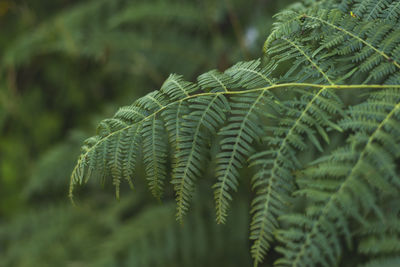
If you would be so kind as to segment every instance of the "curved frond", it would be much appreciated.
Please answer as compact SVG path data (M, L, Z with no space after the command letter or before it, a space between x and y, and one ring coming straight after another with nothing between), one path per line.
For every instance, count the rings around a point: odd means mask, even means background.
M203 74L198 77L198 83L201 88L205 90L205 89L209 88L214 91L225 91L225 92L229 91L234 84L230 76L225 73L221 73L216 70L212 70Z
M252 254L256 262L261 262L269 248L269 244L273 239L273 235L279 224L277 218L287 211L284 207L286 206L292 193L294 181L291 173L302 165L296 155L298 151L303 150L307 148L306 141L311 142L318 150L322 151L322 147L319 141L320 137L329 143L329 138L326 131L331 128L341 131L340 127L332 121L332 116L343 113L341 109L342 104L335 94L331 91L325 88L319 90L314 92L301 91L302 97L286 103L284 107L285 120L281 121L278 127L269 127L273 132L273 136L268 136L263 138L269 145L270 149L254 154L250 159L252 164L260 167L252 180L253 188L257 193L257 197L253 200L252 207L253 205L252 213L254 214L251 225L251 233L250 238L255 241L252 247Z
M189 100L189 108L193 111L183 119L181 127L182 134L177 147L177 163L174 172L174 176L172 182L176 191L177 211L177 219L181 221L189 206L189 201L194 189L194 183L197 178L201 177L207 157L210 139L219 129L226 119L225 111L229 111L229 105L224 95L215 95L213 96L205 96Z
M262 107L264 104L275 105L271 100L271 96L266 96L264 91L256 93L246 94L239 97L232 97L231 107L232 111L232 115L228 121L228 125L223 128L218 134L224 137L220 143L221 150L216 157L217 166L216 170L217 182L214 186L214 196L216 203L217 223L224 223L231 198L229 191L232 190L236 191L238 184L239 169L243 167L247 158L253 151L252 145L254 141L258 140L262 133L261 125L257 123L257 117L266 113Z
M400 58L399 1L381 0L325 0L296 4L277 15L273 30L265 42L263 58L237 63L223 72L212 70L199 76L196 83L184 81L182 76L171 74L159 90L150 93L118 111L114 117L101 122L96 135L86 141L71 177L71 195L74 186L96 176L104 180L110 176L118 192L121 179L131 180L138 156L142 152L149 188L157 198L161 198L170 169L177 204L176 217L181 222L188 211L199 179L203 178L211 156L215 161L215 170L214 197L217 223L225 223L233 197L241 182L248 178L246 167L257 167L250 183L255 193L251 206L250 238L253 242L251 252L255 266L263 262L272 243L277 240L283 243L275 249L284 256L276 261L277 266L339 266L345 246L350 250L355 240L365 240L358 244L358 254L369 254L373 261L366 263L361 256L353 261L373 266L381 260L381 255L393 256L397 251L397 236L387 236L386 232L366 237L356 231L365 228L371 218L385 221L390 210L385 203L399 196L400 182L398 165L400 155ZM397 257L387 259L388 265L397 262ZM374 252L372 241L379 244Z
M167 174L166 168L167 154L167 146L165 140L166 139L162 121L155 116L151 116L153 117L143 122L143 128L141 133L143 137L143 155L149 187L152 193L156 198L160 199L162 195L164 182Z
M244 62L240 62L231 67L224 72L231 77L232 81L237 87L241 87L250 89L275 84L274 79L270 75L273 70L273 66L262 66L260 59Z
M372 95L368 101L358 105L348 111L350 117L343 120L340 124L343 128L357 131L356 135L349 138L350 144L333 152L330 156L320 159L315 166L310 167L303 172L299 181L303 188L297 191L295 195L303 195L314 203L307 211L306 215L283 216L281 217L294 228L280 231L280 240L288 245L278 250L286 257L276 262L284 264L290 262L296 266L321 264L327 266L336 264L341 254L340 237L344 236L351 247L351 238L349 222L350 218L355 218L358 222L365 223L364 216L371 212L382 218L382 210L377 203L377 197L374 190L386 194L399 194L400 178L396 171L395 159L399 157L400 131L400 90L388 89L385 93L381 92ZM306 229L305 233L299 229ZM375 115L373 111L379 111Z

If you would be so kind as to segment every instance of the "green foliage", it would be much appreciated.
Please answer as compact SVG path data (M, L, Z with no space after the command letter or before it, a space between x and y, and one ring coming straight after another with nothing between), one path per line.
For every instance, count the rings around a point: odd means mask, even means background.
M114 117L101 123L96 136L87 140L71 177L71 198L75 186L97 176L94 171L112 178L118 192L121 173L129 173L129 179L134 177L132 167L136 162L136 155L142 152L149 186L152 193L159 198L169 178L174 186L177 204L177 218L180 222L189 209L197 181L210 176L205 170L213 167L215 211L217 223L225 223L233 194L247 178L240 171L248 166L254 166L255 175L249 178L255 193L251 206L250 239L254 241L251 250L255 266L261 263L272 245L282 255L274 263L279 266L334 266L347 263L342 251L353 250L353 242L360 245L351 262L355 264L365 264L364 253L372 260L365 266L376 266L383 258L373 259L375 254L385 254L387 267L398 263L398 237L389 236L384 228L370 238L356 232L362 227L366 233L369 222L394 223L399 220L399 209L390 209L389 204L400 195L400 180L398 168L400 145L400 36L399 26L400 8L398 1L307 1L305 5L297 4L278 14L274 29L265 42L263 58L239 63L221 73L214 70L198 76L197 83L184 82L180 76L171 75L159 91L152 92L119 111ZM374 252L369 243L372 238L378 238L381 242ZM277 246L272 243L277 240L282 244ZM166 151L169 146L172 157Z
M199 184L205 182L207 188L214 184L201 178L209 172L203 170L197 177L190 195L182 195L182 204L194 202L182 226L175 223L171 200L175 197L171 189L164 187L170 181L165 178L163 187L158 179L154 185L164 204L153 203L150 195L141 191L146 185L139 179L133 179L135 193L115 205L112 195L102 194L88 186L80 195L82 199L77 208L71 206L67 198L67 177L74 168L73 163L83 138L88 136L85 132L103 117L108 116L120 105L147 93L147 89L159 87L171 71L180 73L190 79L212 67L220 70L245 57L251 57L258 53L272 22L271 14L290 0L265 3L257 0L199 1L166 0L134 1L70 0L66 1L23 1L1 0L0 5L0 23L2 27L0 38L0 266L132 266L136 265L183 266L193 265L204 266L250 266L250 255L242 252L247 250L248 199L237 196L230 204L233 208L229 221L223 227L213 224L212 192L198 192ZM130 132L117 137L125 145L108 146L113 155L96 154L92 161L107 161L106 168L92 169L93 175L101 178L105 188L111 187L107 179L111 175L114 184L130 182L132 176L140 177L160 166L170 173L169 163L178 164L177 156L168 154L166 165L143 164L144 152L132 149L141 145L144 139L142 134L135 135L136 139L128 139ZM123 119L100 123L99 135L109 135L108 125L116 129L134 117L136 109L127 108L117 111ZM202 84L217 83L219 77L223 84L228 84L230 77L215 75L216 70L204 75ZM167 120L162 138L174 139L175 120ZM206 146L211 138L200 124L196 143ZM184 89L189 87L180 75L172 75L164 91L178 82ZM161 117L176 116L172 108L159 113ZM125 158L118 158L119 151L126 148L130 151ZM187 105L180 105L179 117L189 111ZM202 150L203 159L207 159L209 150ZM120 186L121 194L125 194L129 187ZM193 105L205 105L194 98ZM131 129L144 133L143 128ZM94 137L89 143L99 141ZM147 156L151 158L152 149Z
M225 2L168 0L134 1L117 0L113 1L84 0L56 1L45 0L24 2L8 0L1 0L0 5L0 24L3 25L0 37L0 189L0 216L11 217L25 207L25 202L18 194L30 179L32 170L42 154L66 138L67 133L74 129L85 130L105 116L110 116L115 108L148 92L148 88L159 87L171 71L181 73L188 77L194 77L199 73L212 67L225 68L245 55L252 55L259 51L263 34L251 39L243 46L235 45L240 38L244 40L248 29L264 34L269 29L272 19L265 15L275 11L281 3L274 3L267 6L257 1L230 0ZM242 28L238 38L235 34L230 16L232 12L239 18Z
M372 219L369 223L364 225L356 234L361 238L357 249L361 254L368 255L374 259L365 264L365 266L383 266L395 266L399 264L400 242L400 232L398 216L394 215L395 213L399 211L395 203L399 201L397 197L393 203L388 202L388 207L390 207L390 212L386 213L385 222L377 218Z

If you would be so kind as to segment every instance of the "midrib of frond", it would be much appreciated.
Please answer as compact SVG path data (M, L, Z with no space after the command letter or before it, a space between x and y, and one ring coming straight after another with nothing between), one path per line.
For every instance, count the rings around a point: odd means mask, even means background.
M261 252L263 250L262 247L262 239L266 233L265 230L266 219L264 219L261 224L260 229L260 233L259 233L253 246L251 246L255 248L255 253L253 253L254 261L254 267L258 267L258 264L262 262L263 258L263 256ZM263 218L265 218L265 215L268 214L268 211L270 199L272 192L272 182L271 176L268 180L267 197L265 203L262 214L263 214ZM263 169L266 169L267 164L263 164Z
M170 80L175 84L176 84L176 85L186 96L187 98L189 95L179 82L174 79Z
M147 95L148 99L149 98L160 107L160 109L164 107L161 102L160 103L157 99L150 95Z
M321 18L312 16L304 13L304 17L319 21L337 30L342 32L347 35L359 41L367 46L383 57L387 60L392 62L399 70L400 68L400 64L393 60L384 52L380 50L368 42L357 35L343 28L333 24Z
M226 86L218 77L211 73L210 74L223 88L225 92L228 92L228 90Z
M81 171L83 163L81 157L78 160L78 161L74 168L70 179L70 183L68 193L68 195L72 202L73 205L74 203L73 196L74 186L75 184L80 183L82 182L78 180L77 181L77 177L81 177L83 176L83 172L81 175Z
M180 132L181 134L180 128L181 130L180 125L181 122L180 117L180 113L183 101L179 101L178 104L177 113L176 111L175 126L176 133L175 136L175 145L176 153L173 154L173 169L172 173L173 179L177 176L177 172L176 171L178 167L179 161L178 154L180 150Z
M276 171L278 168L278 161L283 157L282 152L287 145L288 140L292 133L296 128L310 108L313 103L326 88L327 87L322 87L318 92L311 100L307 105L304 110L300 115L292 126L289 130L284 139L279 147L278 153L274 161L271 173L271 177L268 180L267 198L264 206L263 213L264 214L263 218L265 218L265 214L268 214L269 204L272 192L273 184L274 184L273 180L278 181ZM255 243L256 247L256 251L259 251L254 255L256 255L255 260L257 263L262 261L262 257L260 251L262 251L261 242L259 240L266 234L265 229L266 220L262 220L261 228L259 236L256 241L260 242ZM257 264L254 266L257 267ZM275 179L271 178L275 177Z
M380 4L384 2L385 1L379 0L379 2L375 3L374 7L373 7L368 15L367 17L366 15L366 19L368 20L372 18L372 14L373 14L376 9L377 11L377 6L378 8Z
M138 116L142 118L142 120L145 116L141 113L134 109L129 108L129 106L127 107L122 107L118 110L121 111L125 111L133 113Z
M139 136L140 132L142 128L140 127L143 125L138 125L135 131L133 138L134 138L130 143L129 151L128 152L128 156L126 160L126 165L128 165L128 166L124 167L123 174L123 175L127 181L131 189L135 188L134 187L132 180L129 174L129 171L128 173L124 173L128 170L128 167L129 165L132 160L132 158L135 154L135 158L136 157L134 147L137 143L137 140L136 140ZM136 158L135 159L135 165L136 163Z
M358 15L360 13L360 9L363 7L366 7L363 5L363 1L360 1L358 6L357 7L356 9L354 5L353 8L352 12L356 15ZM355 1L352 3L353 5L357 4ZM369 1L370 0L365 0L365 2Z
M270 35L269 35L264 43L263 48L263 52L264 54L267 53L270 43L276 39L276 35L278 31L279 33L279 27L278 27L274 29L273 30ZM289 23L293 21L298 19L299 18L294 16L289 20L285 22L288 23ZM296 14L300 15L299 13Z
M241 140L241 136L244 128L249 117L255 107L262 98L264 96L265 90L260 93L260 94L255 101L254 101L249 110L242 121L239 129L238 134L236 137L232 152L228 163L228 167L226 168L224 176L221 179L221 184L219 194L217 196L217 208L216 206L217 214L217 223L222 223L223 221L222 211L223 209L223 203L222 199L224 198L224 188L228 178L228 174L229 174L232 167L234 156L236 153L239 141Z
M181 120L180 119L181 117L179 116L181 111L182 103L184 102L180 101L178 103L178 107L176 115L175 125L176 129L176 138L175 136L176 147L177 153L180 149L179 147L180 137L180 124Z
M313 61L301 47L289 39L284 37L282 37L282 38L294 47L310 62L323 76L332 86L334 84L330 79L326 73Z
M321 222L321 219L326 216L329 212L332 205L334 205L335 200L347 186L347 185L351 179L355 179L356 175L354 175L358 170L361 165L362 161L364 157L368 151L369 146L371 145L374 140L376 135L393 115L396 111L400 109L400 102L395 105L391 111L385 118L378 126L371 135L368 140L368 141L358 159L356 163L345 180L340 186L336 193L333 194L323 208L320 215L318 216L318 220L314 223L311 230L307 235L306 239L301 248L295 259L294 258L293 267L298 266L299 262L301 265L301 259L305 252L305 247L311 243L311 236L314 236L317 231L318 233L318 226Z
M182 222L184 210L183 212L183 203L184 199L183 196L183 192L185 188L185 183L188 176L187 173L189 169L192 159L194 151L193 147L196 145L198 137L199 137L200 129L202 125L202 121L203 121L209 109L210 110L212 106L212 105L218 97L218 95L215 95L213 99L209 103L207 107L203 113L198 123L194 134L194 138L192 142L192 148L190 151L190 153L186 162L181 184L180 184L178 192L177 205L178 212L177 213L177 219Z
M156 180L154 184L155 188L155 192L158 198L160 198L160 192L158 192L158 184L161 179L160 179L158 171L158 162L156 156L156 138L155 140L156 134L156 116L153 116L152 129L152 136L151 134L152 140L152 160L154 171L154 176L156 179Z
M102 156L103 168L102 166L103 172L106 168L107 164L107 143L105 142L101 145L103 145ZM105 173L103 173L102 178L102 184L104 184L105 178ZM83 166L85 165L83 164L82 164Z
M243 94L260 91L265 91L274 89L288 87L286 88L295 87L306 87L319 88L323 87L341 90L360 89L376 88L374 89L396 88L400 88L400 85L367 85L363 84L351 85L323 85L308 83L283 83L281 84L274 84L266 87L256 88L248 90L237 91L217 92L209 92L192 95L170 103L164 106L162 106L151 114L145 117L139 121L131 125L129 125L113 132L105 136L98 141L91 147L85 151L78 160L76 165L71 176L70 192L69 195L71 199L72 197L73 185L79 183L79 178L76 182L74 177L79 173L84 173L79 169L82 168L83 160L91 151L95 149L100 145L109 140L109 138L114 136L114 135L127 130L134 126L138 125L156 115L167 108L180 102L185 101L192 98L204 96L211 96L223 94L231 94L233 95L238 94Z
M387 17L390 17L394 15L392 14L397 14L396 11L400 6L400 1L398 1L395 6L392 7Z
M237 67L239 68L235 68L235 69L247 72L253 73L259 76L269 83L269 84L274 85L274 83L265 75L257 71L241 67Z
M117 137L117 140L115 149L113 157L112 173L113 179L113 183L115 187L116 192L116 196L117 200L119 200L120 194L120 177L115 176L115 172L114 174L113 171L119 173L121 169L118 163L119 163L118 157L119 153L119 149L121 138L121 133L119 133Z

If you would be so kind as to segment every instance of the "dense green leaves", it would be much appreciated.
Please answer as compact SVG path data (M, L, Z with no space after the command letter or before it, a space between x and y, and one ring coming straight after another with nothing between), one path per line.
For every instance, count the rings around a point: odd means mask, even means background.
M372 217L382 221L398 217L398 211L388 211L388 203L398 198L400 191L398 163L400 155L400 64L398 20L399 13L394 1L370 1L309 1L304 5L296 5L278 15L278 21L265 44L263 58L236 64L223 72L213 70L199 76L196 83L187 82L177 75L170 75L159 91L152 92L119 111L114 118L101 123L96 137L84 149L72 176L71 185L82 183L89 170L96 169L103 173L109 173L118 189L121 174L127 171L125 156L142 152L150 189L159 199L168 178L174 186L177 205L177 220L182 221L189 208L198 180L210 178L208 166L213 166L214 196L217 223L225 223L235 194L240 184L250 181L255 195L251 205L250 239L254 241L251 252L255 265L261 264L275 240L283 244L274 247L283 256L274 263L279 266L338 266L344 250L351 250L360 237L356 232L360 227L366 227ZM381 233L380 252L388 248L388 265L399 260L395 258L397 237L392 239ZM142 146L132 146L126 139L130 132L141 126ZM366 240L359 247L359 253L369 254L372 250ZM255 174L250 179L240 171L249 166L254 168ZM90 162L95 158L92 151L102 152L98 162L91 167ZM170 172L168 164L169 160L168 147L172 149ZM381 259L377 258L367 264L373 266Z
M220 151L216 156L216 161L217 165L216 170L217 182L214 186L215 192L216 210L218 223L224 223L231 198L229 191L232 190L236 191L239 183L239 171L244 165L248 157L254 150L252 146L254 141L257 140L262 133L261 125L257 121L262 115L266 111L262 109L262 104L271 103L268 98L264 96L266 94L265 90L260 92L241 95L240 97L234 96L231 100L231 104L232 114L228 121L228 123L218 134L223 137L220 143Z
M348 111L349 117L341 121L340 125L345 129L349 128L355 132L349 139L350 144L332 152L332 154L318 159L316 164L305 169L298 178L300 189L294 194L305 196L313 203L306 211L306 215L286 216L281 217L293 227L281 231L280 236L281 240L290 244L284 249L280 249L285 256L281 263L293 262L297 265L305 265L313 263L320 263L326 265L334 265L341 254L340 236L344 236L348 244L351 244L350 226L348 218L351 217L362 223L366 223L365 214L372 213L379 218L384 219L382 207L378 204L380 196L395 196L399 194L399 178L394 160L399 156L400 128L400 95L398 90L389 90L373 94L367 101L356 106ZM305 232L299 230L306 228Z
M311 92L303 90L299 90L302 98L286 101L282 108L286 118L281 120L278 126L268 128L273 132L273 136L267 136L263 137L264 141L269 144L270 149L254 154L250 159L252 165L260 166L256 174L252 179L253 189L257 192L257 196L252 203L254 215L251 226L251 234L250 238L256 240L251 250L256 262L261 262L273 239L273 235L279 224L277 219L280 215L285 214L286 206L289 202L290 195L293 191L293 179L292 172L302 166L296 154L300 151L307 149L306 139L319 150L322 151L322 146L318 139L323 139L329 143L329 137L325 130L330 127L339 131L342 129L332 121L331 117L336 114L341 113L342 105L340 101L333 92L325 88L322 88L317 91Z

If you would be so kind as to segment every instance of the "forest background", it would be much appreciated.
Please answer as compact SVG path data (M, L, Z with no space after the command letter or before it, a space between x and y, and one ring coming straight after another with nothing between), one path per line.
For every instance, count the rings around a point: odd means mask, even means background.
M87 185L79 194L78 206L72 206L67 196L69 179L82 140L91 135L101 118L112 116L119 106L130 104L139 97L160 87L170 73L182 74L186 80L193 80L200 74L211 69L224 70L238 61L260 57L263 42L268 35L273 21L272 15L293 1L251 0L204 0L190 1L176 0L116 1L98 0L70 0L10 1L0 0L0 266L190 266L251 266L248 236L249 212L249 191L238 193L227 225L221 226L215 224L215 215L205 205L213 206L210 190L197 195L206 200L194 201L193 212L182 226L175 221L174 214L173 192L167 192L162 204L153 199L145 186L145 179L138 179L133 192L126 188L121 193L121 201L117 203L111 184L105 184L103 191L96 181Z

